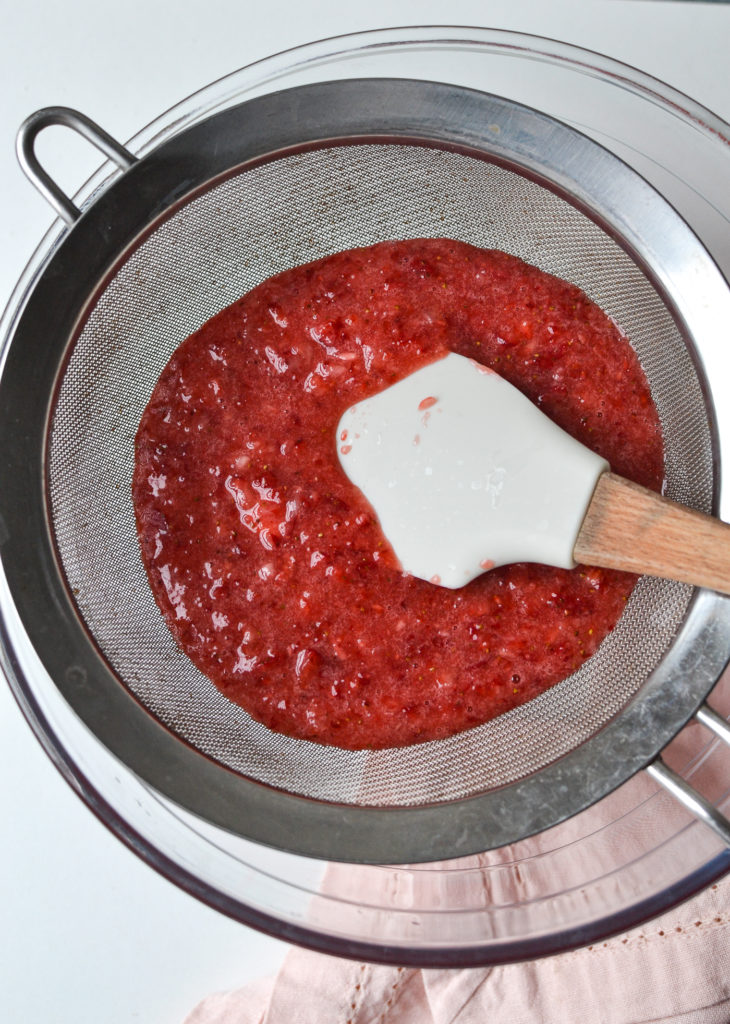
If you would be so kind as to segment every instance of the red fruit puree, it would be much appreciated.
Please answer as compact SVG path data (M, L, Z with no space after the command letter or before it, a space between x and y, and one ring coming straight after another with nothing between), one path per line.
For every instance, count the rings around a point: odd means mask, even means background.
M472 727L533 698L581 666L615 625L636 577L582 566L570 572L527 563L492 570L456 592L404 575L367 504L337 463L335 428L345 409L451 350L493 367L571 434L607 459L615 472L654 489L660 488L664 460L658 418L636 355L611 320L577 288L498 251L484 251L451 240L410 240L344 252L270 278L205 324L177 349L161 376L138 429L133 490L142 555L154 596L178 645L224 694L270 728L295 737L352 749L397 746L441 738Z

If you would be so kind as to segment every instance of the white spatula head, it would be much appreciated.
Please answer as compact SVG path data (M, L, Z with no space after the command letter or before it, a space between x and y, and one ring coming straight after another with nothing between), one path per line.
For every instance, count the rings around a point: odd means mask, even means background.
M405 572L455 590L494 566L527 561L572 568L575 542L597 482L609 464L556 426L514 387L491 370L453 352L344 412L337 429L338 454L344 471L370 502Z

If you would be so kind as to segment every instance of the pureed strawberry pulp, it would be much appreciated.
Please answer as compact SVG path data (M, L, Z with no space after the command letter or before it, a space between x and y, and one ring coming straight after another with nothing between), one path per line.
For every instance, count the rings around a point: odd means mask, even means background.
M578 289L498 251L484 251L448 239L389 242L328 257L269 279L204 325L178 348L159 379L138 430L133 493L143 560L155 598L177 643L224 694L270 728L296 737L352 749L397 746L441 738L476 725L536 696L581 666L615 625L636 577L582 566L570 572L526 563L491 571L455 592L403 575L366 502L343 474L337 458L335 429L343 410L451 350L488 365L514 384L564 429L608 460L615 472L657 490L662 483L663 455L659 421L638 358L612 321Z

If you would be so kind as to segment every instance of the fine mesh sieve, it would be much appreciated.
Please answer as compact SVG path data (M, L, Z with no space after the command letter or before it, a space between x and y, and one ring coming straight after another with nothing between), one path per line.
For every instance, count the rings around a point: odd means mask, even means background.
M640 580L616 629L579 671L537 699L487 724L446 740L378 752L348 752L274 734L225 699L175 645L152 598L139 555L130 490L136 428L160 372L179 343L209 318L269 275L344 249L394 238L445 237L510 252L579 286L617 322L637 351L660 416L666 448L666 496L710 513L716 484L712 415L688 324L664 286L661 259L618 230L612 214L618 194L624 208L645 206L647 193L665 220L673 214L640 178L583 136L537 113L496 98L431 83L380 82L302 88L263 100L293 136L253 141L260 149L220 158L219 167L205 166L199 153L211 139L230 138L232 111L197 126L177 152L179 185L150 206L151 184L132 186L147 200L145 210L125 223L126 241L104 252L68 312L64 351L48 393L46 448L48 529L57 560L59 593L74 595L57 636L79 627L93 667L77 654L59 672L79 711L129 765L182 803L240 833L294 850L353 860L432 859L516 841L585 807L648 762L693 712L693 692L678 702L676 673L691 649L697 663L698 603L690 586L653 579ZM720 673L710 662L697 672L700 700ZM314 842L298 837L297 815L322 833ZM251 134L254 110L237 110L238 130ZM79 219L70 240L104 199L109 202L124 178ZM383 838L406 822L413 837L406 843ZM564 169L578 156L583 172L570 181ZM166 176L176 164L168 152L157 161ZM132 193L115 201L123 219ZM381 114L383 89L390 89L388 115ZM453 835L455 814L465 837Z
M215 313L271 274L340 250L393 238L445 236L514 253L579 285L610 314L634 342L649 379L666 438L668 495L706 511L710 508L712 475L711 448L701 390L681 337L663 302L633 262L603 230L560 197L510 170L464 155L418 146L370 144L328 148L281 158L236 175L184 206L152 234L119 269L97 299L75 345L58 394L49 446L50 495L55 536L64 570L88 629L114 669L145 707L200 750L233 769L271 785L316 798L348 802L410 804L466 796L528 775L589 737L625 704L660 660L686 609L689 588L663 581L643 580L616 630L583 669L539 698L492 722L448 740L374 753L351 752L290 739L269 731L224 698L175 645L155 605L139 555L129 483L133 469L135 431L158 376L177 345Z

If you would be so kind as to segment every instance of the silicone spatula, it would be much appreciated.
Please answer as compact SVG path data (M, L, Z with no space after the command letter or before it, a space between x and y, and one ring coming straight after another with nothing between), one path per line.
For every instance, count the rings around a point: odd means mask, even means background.
M372 505L385 535L406 573L454 590L495 566L517 562L537 562L570 569L578 563L658 576L730 593L730 525L666 499L611 472L607 462L567 434L502 377L473 361L453 352L346 410L337 427L337 448L343 470Z

